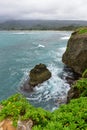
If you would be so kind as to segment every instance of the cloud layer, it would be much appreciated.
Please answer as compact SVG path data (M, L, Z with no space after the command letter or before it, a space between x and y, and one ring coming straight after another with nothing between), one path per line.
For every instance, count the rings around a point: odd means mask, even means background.
M77 20L87 20L86 14L87 12L87 0L0 0L0 20L1 18L4 19L54 19L58 20L62 19Z

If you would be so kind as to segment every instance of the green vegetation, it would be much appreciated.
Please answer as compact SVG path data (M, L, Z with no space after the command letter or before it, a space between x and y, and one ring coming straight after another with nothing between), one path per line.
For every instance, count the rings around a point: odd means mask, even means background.
M6 21L2 23L0 23L0 30L65 30L69 31L70 30L74 30L78 28L78 27L82 27L87 25L87 21L78 21L74 20L76 21L70 20L13 20L9 21Z
M63 105L58 109L51 113L51 112L44 110L41 108L36 108L29 104L25 98L21 95L20 94L16 94L6 100L2 101L1 104L3 107L3 108L0 112L0 120L2 120L6 118L11 118L13 121L13 123L16 127L18 119L25 120L32 119L34 123L33 130L59 130L87 130L87 97L80 97L82 98L72 100L69 104L65 105Z
M25 98L25 96L24 98L21 94L17 94L12 96L6 100L4 100L0 103L3 107L3 108L0 112L0 121L1 121L7 118L11 118L13 121L13 125L16 126L17 126L17 122L19 118L22 120L32 119L34 123L40 125L41 123L41 126L45 125L50 118L51 117L51 113L47 111L44 111L46 110L40 108L36 108L29 104L29 103Z
M45 110L41 108L36 108L34 107L30 104L29 103L24 96L20 94L16 94L12 96L6 100L3 100L0 104L2 106L3 106L2 110L0 110L0 121L5 120L3 119L9 118L13 120L13 125L16 126L17 126L17 123L18 119L23 120L27 120L31 119L33 121L34 125L32 129L33 130L87 130L87 78L82 78L76 82L74 86L74 87L78 88L78 89L80 93L80 97L78 99L74 99L70 101L70 103L65 105L61 105L61 107L53 112L50 112ZM84 76L84 73L83 74Z
M82 77L82 78L76 81L76 83L72 86L78 90L80 97L87 97L87 69L83 72Z
M77 88L80 94L80 96L84 96L83 97L87 96L87 78L80 78L82 79L78 80L74 86L76 88Z
M79 34L82 34L87 33L87 27L82 27L84 28L80 28L78 31Z
M83 72L82 76L83 78L87 78L87 69Z

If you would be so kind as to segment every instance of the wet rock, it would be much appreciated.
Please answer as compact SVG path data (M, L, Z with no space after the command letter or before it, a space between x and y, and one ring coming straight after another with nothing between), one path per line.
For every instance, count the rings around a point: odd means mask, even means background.
M70 67L76 72L80 74L82 74L87 67L87 28L83 30L82 29L83 32L81 32L81 30L79 30L73 33L72 34L68 42L66 51L65 52L63 55L62 60L68 67ZM83 33L84 31L86 33Z
M71 85L73 84L74 80L74 78L69 76L68 76L64 79L66 79L68 84Z
M67 102L67 97L66 96L62 98L58 98L55 102L56 107L57 106L62 104L66 104Z
M73 87L72 86L68 92L67 97L67 103L69 103L71 99L79 98L80 94L79 90L77 88Z
M47 69L46 65L42 64L38 64L40 65L37 65L31 70L29 75L30 79L29 81L29 85L34 87L35 86L47 80L51 77L51 72Z
M20 87L21 91L24 92L22 91L30 93L33 92L33 86L32 88L29 84L29 79L27 79L24 84Z

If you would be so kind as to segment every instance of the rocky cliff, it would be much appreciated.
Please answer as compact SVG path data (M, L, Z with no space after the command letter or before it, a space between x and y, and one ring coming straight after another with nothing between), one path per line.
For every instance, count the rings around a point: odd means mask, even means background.
M87 28L81 28L79 29L72 33L72 34L68 42L66 50L64 54L63 55L62 60L66 65L70 67L76 72L80 74L84 73L83 72L87 67Z

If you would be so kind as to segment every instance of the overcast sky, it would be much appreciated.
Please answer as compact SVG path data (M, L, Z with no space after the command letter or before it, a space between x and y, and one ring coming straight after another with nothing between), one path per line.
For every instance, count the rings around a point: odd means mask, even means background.
M87 20L87 0L0 0L0 20L3 19L44 19L61 20Z

